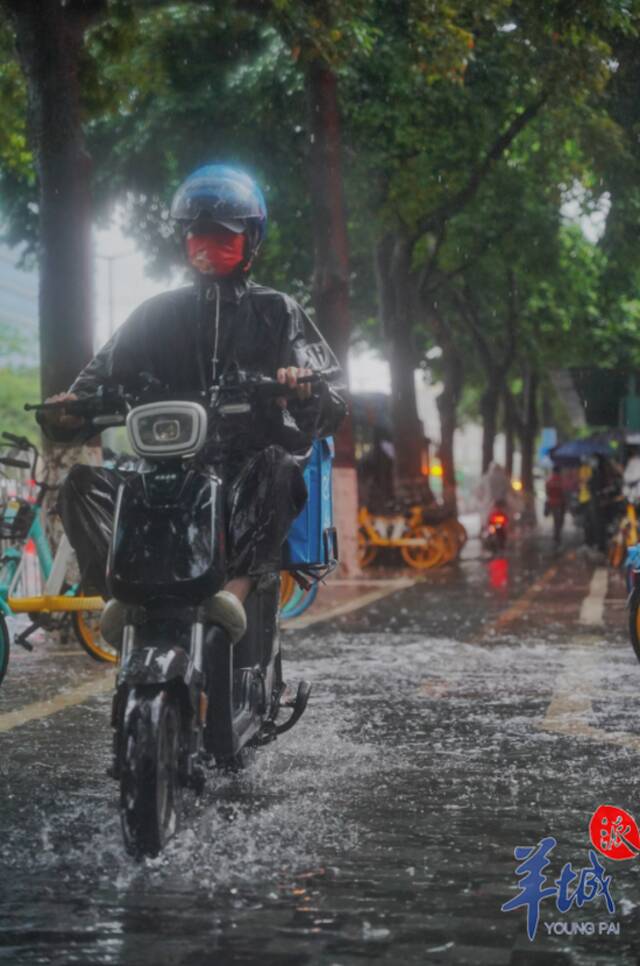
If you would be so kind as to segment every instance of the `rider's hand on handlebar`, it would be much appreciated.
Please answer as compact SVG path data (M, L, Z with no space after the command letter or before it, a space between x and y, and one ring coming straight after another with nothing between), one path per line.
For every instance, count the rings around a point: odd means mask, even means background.
M65 429L75 429L80 427L85 423L83 419L77 416L66 413L62 410L44 410L42 414L43 420L47 422L50 426ZM66 401L74 401L79 398L73 393L65 393L56 394L46 399L45 403L58 403Z
M305 368L299 368L291 366L287 368L281 368L277 370L276 377L278 382L289 387L291 389L297 388L297 397L301 402L311 398L312 390L312 385L308 383L298 385L298 378L304 376L308 376L312 375L312 370ZM282 408L287 408L287 399L283 397L277 397L276 402Z

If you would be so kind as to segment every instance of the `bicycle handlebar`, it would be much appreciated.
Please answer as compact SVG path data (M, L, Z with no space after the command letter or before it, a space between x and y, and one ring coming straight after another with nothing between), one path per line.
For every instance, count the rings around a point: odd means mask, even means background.
M16 435L6 431L2 431L2 437L22 449L33 449L33 444L25 437Z

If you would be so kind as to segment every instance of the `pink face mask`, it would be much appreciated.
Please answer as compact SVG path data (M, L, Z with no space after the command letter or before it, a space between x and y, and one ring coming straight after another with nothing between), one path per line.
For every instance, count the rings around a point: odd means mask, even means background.
M190 263L201 273L221 277L231 274L242 262L244 258L244 249L245 235L224 230L216 234L196 235L188 234L187 239L187 251Z

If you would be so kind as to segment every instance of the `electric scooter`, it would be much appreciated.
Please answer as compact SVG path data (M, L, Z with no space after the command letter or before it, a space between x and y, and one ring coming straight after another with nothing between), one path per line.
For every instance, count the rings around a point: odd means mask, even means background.
M266 745L293 727L305 711L311 688L302 680L293 699L286 700L278 628L279 572L247 598L248 631L234 646L225 630L209 618L208 603L226 581L224 483L212 467L211 446L217 430L238 416L249 419L276 396L292 395L282 384L262 376L236 372L220 385L189 398L132 397L119 390L106 390L91 398L25 407L39 411L57 407L88 420L96 432L108 426L126 424L130 443L139 460L135 470L125 474L118 493L107 570L109 591L126 609L112 713L113 757L110 773L120 786L120 816L126 849L135 857L157 855L178 828L184 789L201 793L209 766L240 768L250 749ZM330 532L323 540L328 557L326 571L336 565L337 546ZM283 722L279 716L286 707L291 714ZM318 382L315 374L300 381Z

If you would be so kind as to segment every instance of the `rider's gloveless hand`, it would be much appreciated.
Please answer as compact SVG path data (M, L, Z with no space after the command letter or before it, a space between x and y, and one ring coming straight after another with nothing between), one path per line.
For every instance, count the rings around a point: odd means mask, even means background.
M277 370L276 377L278 382L289 387L291 389L297 389L297 397L301 402L310 399L312 394L312 385L309 383L297 384L300 377L312 375L312 370L307 368L299 368L291 366L287 368L281 368ZM276 403L283 408L287 408L287 399L283 397L277 397Z
M51 426L67 429L76 429L83 425L83 420L78 416L66 413L63 409L58 410L43 410L43 419ZM77 395L73 393L63 392L48 397L45 401L47 403L58 403L66 401L74 401L78 399Z

